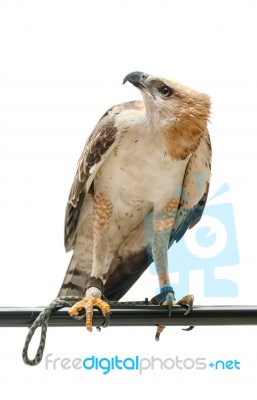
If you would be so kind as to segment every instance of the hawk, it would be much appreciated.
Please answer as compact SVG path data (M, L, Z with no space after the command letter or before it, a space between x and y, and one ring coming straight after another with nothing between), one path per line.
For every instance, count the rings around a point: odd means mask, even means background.
M173 305L174 293L169 279L167 251L172 244L180 240L188 229L193 227L200 219L207 199L210 178L211 146L207 126L210 114L210 97L206 94L200 93L176 82L137 71L129 74L125 77L123 83L128 81L141 91L143 100L127 102L110 108L102 117L89 137L79 160L75 177L70 191L65 218L65 249L73 254L58 296L70 295L85 296L83 300L75 304L70 311L70 315L75 315L84 308L86 312L86 328L92 330L93 307L98 307L104 315L108 315L111 307L101 298L103 294L110 300L119 300L138 279L150 264L154 261L158 278L160 293L152 299L153 303ZM191 310L194 296L187 295L177 303Z

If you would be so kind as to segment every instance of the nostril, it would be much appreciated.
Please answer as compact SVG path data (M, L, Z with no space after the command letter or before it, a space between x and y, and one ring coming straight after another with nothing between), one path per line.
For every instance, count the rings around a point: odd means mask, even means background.
M146 74L142 74L142 78L145 79L149 76Z

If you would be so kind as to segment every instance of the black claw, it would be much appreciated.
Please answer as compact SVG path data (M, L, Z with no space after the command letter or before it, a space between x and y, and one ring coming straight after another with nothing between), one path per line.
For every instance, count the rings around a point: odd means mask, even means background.
M105 320L103 324L102 323L102 327L106 328L107 327L110 325L110 314L111 314L109 311L107 314L106 312L105 319Z
M173 307L174 301L174 294L171 292L167 294L166 298L167 304L168 302L169 317L171 317Z
M189 331L193 330L194 326L190 326L187 328L183 328L181 329L185 331Z
M101 328L102 327L98 326L96 328L98 332L101 332Z
M81 314L83 315L77 314L79 315L72 315L71 317L77 320L83 320L81 319L85 318L85 313Z
M155 341L159 341L160 337L160 333L158 331L155 336Z
M187 303L187 307L186 305L187 308L184 314L185 316L189 314L192 310L193 306L193 301L190 301L188 305Z
M172 307L173 309L172 305L169 304L168 307L169 312L168 316L171 317L172 311Z

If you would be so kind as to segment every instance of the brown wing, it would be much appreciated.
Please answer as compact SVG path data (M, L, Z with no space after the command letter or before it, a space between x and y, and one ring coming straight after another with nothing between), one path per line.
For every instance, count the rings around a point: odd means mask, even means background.
M76 173L70 192L66 209L65 218L65 236L64 238L66 251L70 251L73 248L76 235L76 229L81 208L84 202L85 194L90 192L92 189L92 183L97 171L116 145L119 140L119 133L115 125L115 116L124 110L131 108L142 103L143 102L129 102L118 105L111 108L104 114L89 137L79 160Z

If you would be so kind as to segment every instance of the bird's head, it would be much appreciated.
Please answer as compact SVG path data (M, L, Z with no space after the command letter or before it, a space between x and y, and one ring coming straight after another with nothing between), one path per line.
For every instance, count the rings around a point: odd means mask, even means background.
M147 112L148 118L154 119L157 125L175 126L177 124L185 124L197 127L198 126L206 127L210 112L210 97L206 94L200 93L176 82L147 74L142 72L137 71L129 74L123 79L123 84L128 81L129 82L139 89L143 96Z

